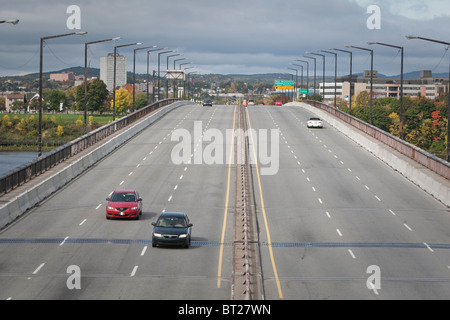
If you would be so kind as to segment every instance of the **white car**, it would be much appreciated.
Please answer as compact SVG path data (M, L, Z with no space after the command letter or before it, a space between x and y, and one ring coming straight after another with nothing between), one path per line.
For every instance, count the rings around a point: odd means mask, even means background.
M323 123L321 119L319 118L310 118L310 119L307 123L307 127L310 128L323 128Z

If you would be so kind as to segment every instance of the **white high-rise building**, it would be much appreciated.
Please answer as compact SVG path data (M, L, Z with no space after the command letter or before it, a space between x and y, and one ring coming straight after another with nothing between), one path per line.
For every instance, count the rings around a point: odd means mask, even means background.
M107 89L111 92L114 88L114 54L108 54L108 56L100 58L100 79L107 85ZM127 60L125 56L116 55L116 87L120 87L124 86L127 82Z

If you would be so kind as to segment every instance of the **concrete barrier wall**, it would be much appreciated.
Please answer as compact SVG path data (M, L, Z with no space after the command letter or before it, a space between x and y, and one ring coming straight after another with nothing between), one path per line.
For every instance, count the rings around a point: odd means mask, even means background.
M354 127L338 119L327 112L316 107L303 103L296 102L287 104L287 106L297 106L302 107L313 113L344 134L368 151L425 191L450 208L450 181L442 176L423 166L406 156L396 152L384 143L382 139L376 140Z
M152 124L171 111L177 108L192 103L188 102L180 101L165 107L161 109L149 116L133 124L114 137L104 142L99 143L99 146L70 165L66 166L64 162L57 166L58 171L43 181L36 185L29 183L30 188L25 191L6 204L0 206L0 229L9 224L39 203L87 170L129 140Z

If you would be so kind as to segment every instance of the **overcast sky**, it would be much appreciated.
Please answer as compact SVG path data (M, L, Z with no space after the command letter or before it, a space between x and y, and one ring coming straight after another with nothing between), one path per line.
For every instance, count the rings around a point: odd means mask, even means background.
M380 46L368 46L367 41L377 41L405 47L405 72L420 70L431 70L435 73L447 73L449 68L449 54L446 46L417 40L406 40L405 35L410 34L450 42L450 0L236 0L73 0L16 0L12 1L0 0L0 20L16 18L21 20L18 25L0 24L0 76L28 74L39 71L39 38L77 31L86 31L89 35L48 40L44 52L44 71L53 71L75 66L84 66L84 43L121 36L121 40L114 45L143 42L142 47L156 45L161 48L167 47L185 55L170 59L173 69L173 59L190 58L176 64L191 62L192 70L200 74L217 73L226 74L289 73L295 59L305 60L302 56L308 51L315 52L332 48L346 49L345 44L375 49L375 69L386 75L400 75L400 55L397 50ZM113 50L113 42L90 45L89 56L90 66L99 68L100 58ZM370 53L353 49L354 53L354 73L370 70ZM80 9L81 30L69 30L67 23L73 15L66 12L70 5L77 5ZM338 63L339 75L348 74L349 64L348 55L340 53ZM146 73L146 50L137 52L137 73ZM133 51L136 47L127 47L119 51L128 58L128 70L132 71ZM334 56L327 54L327 75L334 75ZM368 12L368 7L374 5L380 8L379 20L374 11ZM152 54L153 61L151 69L156 69L157 54ZM318 70L321 70L321 58L318 57ZM380 21L379 28L372 29Z

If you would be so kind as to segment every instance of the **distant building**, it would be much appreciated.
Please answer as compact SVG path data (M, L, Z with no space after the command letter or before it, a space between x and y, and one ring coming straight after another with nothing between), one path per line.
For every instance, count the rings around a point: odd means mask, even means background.
M50 80L53 81L64 82L69 81L73 81L75 80L75 76L73 72L66 72L64 73L54 73L50 74Z
M14 102L19 101L24 102L24 95L22 94L8 94L7 93L5 102L6 112L11 112L13 107Z
M102 57L100 61L100 79L107 85L107 89L111 92L114 88L114 54L108 54L108 57ZM120 87L124 86L127 82L127 60L125 56L116 55L116 87Z
M438 78L434 78L431 71L426 70L421 72L421 79L404 79L403 83L403 96L414 97L422 96L431 99L435 99L447 91L447 87L448 79ZM351 87L348 76L337 80L336 87L337 97L345 100L349 100L350 95L355 96L364 91L370 91L370 71L365 71L363 77L353 78ZM373 79L373 93L375 99L390 97L400 99L401 79L393 78L378 78L378 72L374 70ZM325 95L324 100L330 102L334 102L335 82L325 82ZM319 94L323 94L324 84L320 82L319 89Z

